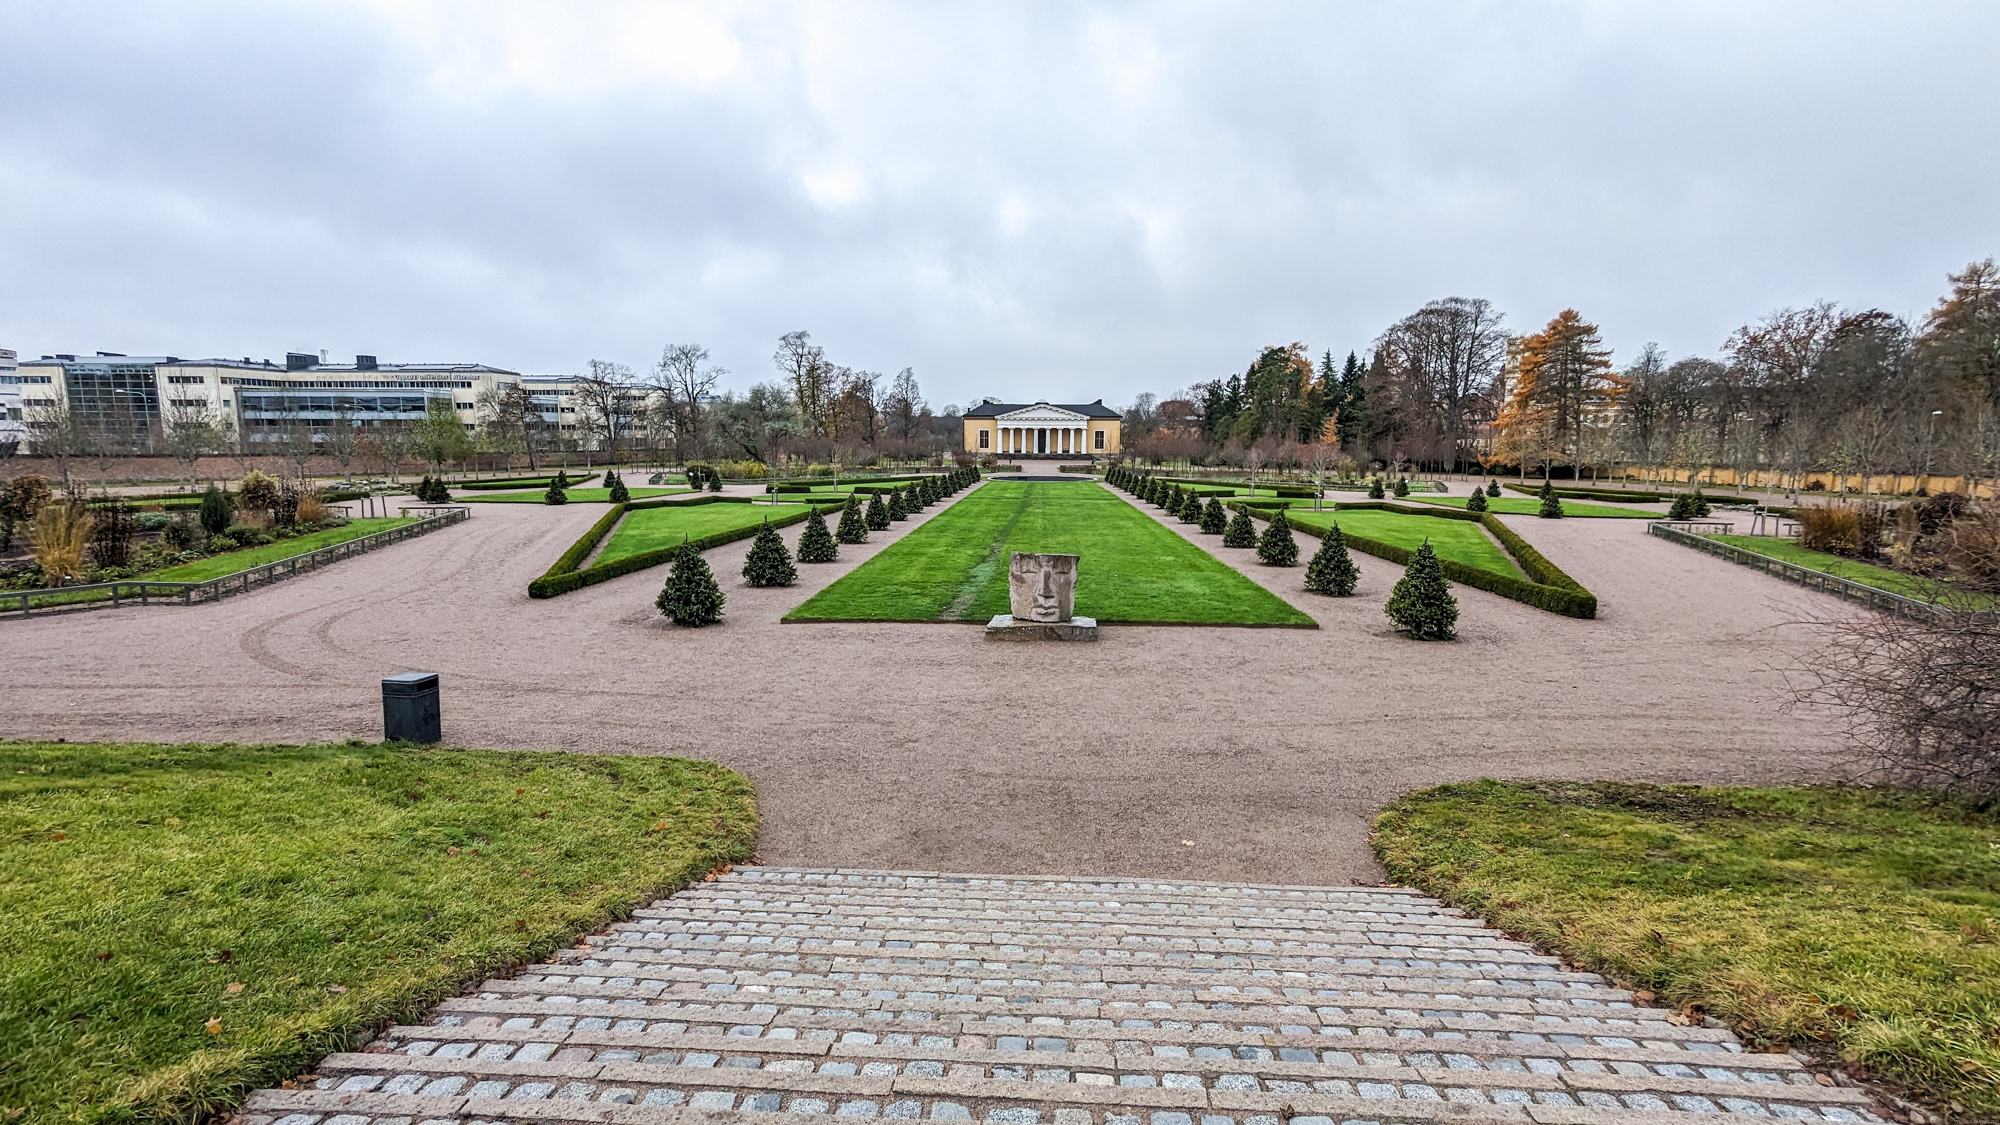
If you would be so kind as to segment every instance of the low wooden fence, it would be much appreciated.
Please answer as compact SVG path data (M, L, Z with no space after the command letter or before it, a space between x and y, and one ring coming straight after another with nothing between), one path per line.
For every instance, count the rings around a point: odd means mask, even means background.
M376 532L324 548L200 582L183 582L140 579L22 591L0 591L0 614L31 614L101 608L116 608L130 604L188 605L216 600L427 533L469 519L470 508L434 509L413 523Z
M1866 585L1719 541L1695 530L1699 528L1729 531L1730 525L1699 521L1653 521L1647 526L1650 534L1760 570L1785 580L1889 612L1910 615L1922 613L1945 613L1950 611L1930 602Z

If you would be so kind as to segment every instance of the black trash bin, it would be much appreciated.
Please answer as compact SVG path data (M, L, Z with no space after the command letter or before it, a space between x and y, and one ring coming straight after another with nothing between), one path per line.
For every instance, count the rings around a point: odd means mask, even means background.
M407 672L382 678L384 733L385 739L431 744L441 741L441 720L438 674L431 672Z

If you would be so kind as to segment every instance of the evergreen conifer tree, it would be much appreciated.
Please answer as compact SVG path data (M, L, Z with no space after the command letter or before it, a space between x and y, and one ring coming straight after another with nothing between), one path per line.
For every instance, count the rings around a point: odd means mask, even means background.
M1258 541L1257 532L1246 508L1238 507L1236 513L1229 523L1224 534L1223 546L1246 548L1257 546Z
M198 519L204 531L211 535L219 535L230 525L233 514L233 506L228 495L215 484L211 482L204 494L198 513Z
M1183 498L1178 515L1181 522L1187 524L1200 524L1203 518L1204 510L1202 500L1190 490Z
M804 563L820 563L836 561L837 556L837 545L818 507L814 506L799 540L797 551L797 561Z
M569 486L569 482L565 472L559 469L552 482L553 485L566 491Z
M743 567L743 576L747 584L754 587L792 586L796 581L797 572L790 554L777 531L766 518L757 535Z
M1711 514L1711 509L1708 502L1697 485L1692 497L1691 510L1692 518L1708 518Z
M431 495L432 477L426 473L412 490L413 497L426 503L431 502Z
M719 474L711 469L708 474L708 490L712 493L720 493L723 489L723 483Z
M560 473L550 484L544 494L544 503L552 505L567 504L567 498L565 484L565 479Z
M1685 520L1693 518L1693 497L1688 494L1682 494L1675 497L1671 505L1667 518L1671 520Z
M1380 476L1372 478L1367 495L1369 499L1380 500L1385 498L1386 494Z
M1470 495L1466 507L1466 511L1477 512L1484 512L1488 510L1487 498L1485 492L1482 488L1475 488Z
M609 489L609 499L611 503L627 503L631 499L629 490L619 475L612 471L607 471L607 479L606 483Z
M888 513L891 521L904 521L908 519L909 513L904 503L904 495L901 489L891 490L888 506Z
M725 597L705 559L685 537L655 605L678 626L699 627L715 623L721 619Z
M1283 508L1278 508L1258 542L1258 560L1265 565L1286 567L1297 565L1298 549Z
M1397 583L1384 611L1415 640L1448 640L1454 637L1458 606L1447 585L1437 558L1427 539L1405 569L1405 574Z
M1180 485L1174 485L1169 488L1162 502L1161 507L1167 515L1177 515L1185 497Z
M1540 518L1563 518L1564 513L1560 500L1556 495L1550 482L1546 479L1538 495L1540 502L1537 514Z
M878 491L872 495L866 510L866 525L870 531L886 530L890 527L891 519L888 509Z
M1501 490L1496 479L1490 479L1487 488L1487 495L1491 498L1496 498L1501 496Z
M1394 491L1394 495L1399 498L1403 498L1409 496L1410 490L1407 478L1399 477L1395 484Z
M923 510L926 506L920 490L916 484L912 484L905 489L906 503L906 510L913 514Z
M859 500L850 492L835 532L835 537L838 542L848 544L866 543L868 528Z
M1208 534L1221 534L1227 526L1228 517L1219 498L1211 496L1203 510L1200 523L1201 532Z
M1344 597L1354 595L1359 573L1344 544L1344 537L1338 525L1333 522L1307 567L1305 578L1305 589L1310 592L1331 596Z

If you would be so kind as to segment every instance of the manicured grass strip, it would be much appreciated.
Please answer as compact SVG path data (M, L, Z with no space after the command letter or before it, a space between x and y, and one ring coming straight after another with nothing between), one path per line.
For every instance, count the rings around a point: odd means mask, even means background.
M454 490L477 491L506 490L533 488L545 489L554 479L554 473L537 476L514 478L474 480L446 483ZM584 484L600 475L594 471L580 474L566 475L567 486L576 486Z
M1794 539L1723 534L1706 537L1758 554L1863 585L1913 598L1928 599L1937 591L1938 583L1921 577L1823 552L1800 547Z
M1623 518L1656 520L1664 517L1662 513L1591 502L1583 500L1564 500L1563 509L1566 517L1599 518ZM1509 497L1487 498L1488 510L1498 514L1536 515L1540 506L1538 500ZM1468 497L1423 497L1413 496L1406 499L1416 502L1465 510L1468 502Z
M417 522L413 517L355 518L343 526L321 530L261 546L217 555L149 573L142 577L166 581L203 581L311 552L398 526Z
M804 512L803 505L777 504L714 504L689 507L671 506L632 511L619 524L595 562L599 566L627 557L647 552L679 547L684 537L700 539L722 532L749 529L754 532L768 517L774 521Z
M748 781L714 764L672 758L434 749L360 744L308 746L167 746L0 742L0 1060L0 1106L26 1110L26 1122L184 1121L227 1111L248 1091L289 1078L360 1031L418 1019L426 1006L548 954L648 901L752 854L757 811Z
M1357 513L1384 512L1430 519L1476 523L1500 542L1520 570L1520 576L1440 555L1442 570L1448 579L1562 615L1584 619L1595 619L1597 597L1562 571L1492 513L1477 513L1425 505L1401 505L1384 501L1340 502L1335 517L1341 520L1345 536L1348 519ZM1350 547L1405 565L1415 553L1412 547L1363 535L1346 535ZM1306 533L1323 537L1327 520L1326 513L1288 511L1288 521ZM1255 516L1268 519L1268 511L1252 502L1241 504Z
M525 492L504 492L487 495L458 496L455 502L476 503L545 504L546 485L541 488ZM572 503L610 503L610 489L605 488L566 489L567 500ZM640 499L686 493L688 488L627 487L631 498Z
M786 616L784 621L984 621L1008 611L1007 570L1012 552L1073 553L1081 556L1074 612L1108 623L1316 626L1312 619L1103 487L1088 482L1042 483L991 481L976 488Z
M528 592L531 598L548 598L670 561L681 544L680 536L669 534L673 541L652 549L633 549L614 557L600 560L587 569L579 569L591 552L629 513L670 508L682 513L717 507L741 516L718 515L717 521L728 526L692 538L695 549L703 550L754 535L767 518L774 528L804 521L815 508L823 512L837 511L841 505L752 503L750 498L705 495L686 500L654 499L614 505L540 577L529 583Z
M1440 519L1378 510L1316 511L1293 508L1285 512L1291 525L1322 538L1332 522L1339 521L1344 537L1358 536L1415 553L1427 538L1440 559L1518 579L1522 572L1476 522Z
M1591 969L1652 992L1674 1007L1712 1013L1757 1045L1822 1043L1937 1106L1957 1102L1978 1119L2000 1115L2000 817L1932 797L1889 789L1822 788L1746 789L1603 783L1509 783L1485 781L1418 791L1390 805L1376 821L1374 845L1391 875Z

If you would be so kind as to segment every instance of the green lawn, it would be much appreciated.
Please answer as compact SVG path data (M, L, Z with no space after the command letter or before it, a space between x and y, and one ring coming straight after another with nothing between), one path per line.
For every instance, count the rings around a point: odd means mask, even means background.
M202 581L314 551L397 526L416 522L414 518L386 517L353 519L343 526L319 531L253 548L231 552L148 573L142 577L166 581Z
M1372 539L1414 551L1428 538L1439 557L1513 577L1525 577L1511 559L1477 522L1466 520L1412 515L1373 509L1340 511L1288 510L1288 522L1322 532L1336 519L1345 534ZM1301 555L1308 558L1317 545L1301 545Z
M1664 513L1564 498L1561 502L1566 517L1626 518L1656 520L1664 518ZM1498 514L1514 514L1537 515L1541 504L1536 498L1504 497L1487 499L1488 509ZM1468 497L1411 496L1404 500L1463 509L1468 504Z
M521 492L503 492L454 494L454 502L473 503L544 503L545 487ZM610 489L600 488L573 488L565 491L570 503L610 503ZM688 488L642 487L628 486L630 498L636 500L689 492Z
M1824 552L1801 548L1794 539L1760 536L1714 535L1708 537L1752 552L1875 588L1915 598L1928 598L1938 585L1927 579Z
M611 534L595 564L600 564L630 555L679 545L685 537L698 537L758 525L766 518L793 514L800 509L793 505L747 504L725 502L690 506L668 506L634 511L627 514Z
M2000 816L1920 794L1881 788L1705 789L1633 784L1483 781L1420 791L1389 805L1376 822L1375 845L1389 873L1570 960L1656 994L1662 1002L1715 1015L1758 1045L1821 1042L1936 1105L1958 1102L1980 1120L2000 1115Z
M874 620L983 622L1008 610L1008 563L1012 552L1073 553L1081 556L1074 612L1106 622L1148 622L1198 624L1314 625L1311 619L1103 487L1092 482L1030 483L992 481L976 488L786 616L785 621Z
M413 748L364 744L308 746L169 746L0 743L0 1121L50 1122L185 1121L225 1111L246 1092L296 1074L357 1031L417 1018L427 1005L551 952L640 904L751 854L757 814L749 782L715 764L671 758Z

